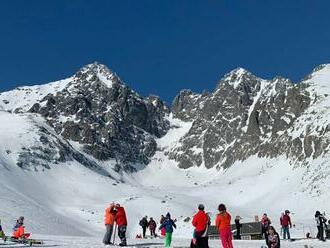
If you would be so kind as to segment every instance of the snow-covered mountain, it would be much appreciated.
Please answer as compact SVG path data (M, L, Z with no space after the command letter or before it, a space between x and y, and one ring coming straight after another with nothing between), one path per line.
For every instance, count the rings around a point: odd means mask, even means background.
M103 208L114 199L126 205L131 223L129 231L134 237L138 228L138 218L146 214L156 216L170 210L179 220L179 234L186 237L191 235L190 225L183 220L192 215L198 202L205 202L213 216L217 205L221 200L228 205L233 215L239 214L248 220L265 211L276 216L285 209L294 211L297 225L310 224L315 210L329 208L328 198L330 168L329 162L330 78L330 65L319 66L301 82L295 84L286 78L277 77L271 80L262 79L241 68L232 71L222 78L214 92L199 94L186 90L180 92L170 108L157 96L143 97L130 88L113 72L104 65L94 63L84 67L68 79L37 86L22 87L0 94L0 191L1 199L0 218L9 223L18 215L25 214L33 231L46 234L56 229L55 234L85 234L86 227L92 227L90 234L99 233L102 229ZM56 223L55 227L47 227L47 217Z

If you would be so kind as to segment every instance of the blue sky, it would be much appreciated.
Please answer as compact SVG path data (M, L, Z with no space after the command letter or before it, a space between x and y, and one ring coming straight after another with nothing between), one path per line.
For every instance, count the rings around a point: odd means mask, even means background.
M223 74L237 67L244 67L260 77L271 78L279 74L297 81L305 76L317 65L330 62L330 1L306 0L277 1L267 0L222 0L217 1L205 0L198 1L170 0L120 0L116 1L52 0L45 1L31 0L27 1L3 0L0 5L0 92L17 86L43 83L64 78L71 75L83 65L96 61L102 62L113 70L130 86L143 95L157 94L170 103L180 89L189 88L197 92L212 91Z

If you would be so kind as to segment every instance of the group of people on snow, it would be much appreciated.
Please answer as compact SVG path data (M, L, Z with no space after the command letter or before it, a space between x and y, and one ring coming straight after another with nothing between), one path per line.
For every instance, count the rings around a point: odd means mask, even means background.
M153 217L150 217L149 222L147 215L140 220L139 224L142 228L142 237L145 238L146 238L146 231L149 226L150 233L151 238L152 237L156 237L156 230L157 224Z
M105 220L106 232L104 237L103 242L105 245L109 245L114 243L114 239L112 242L112 237L113 231L116 232L117 227L118 229L118 236L120 239L120 246L126 246L127 244L126 238L127 220L126 213L124 207L119 204L112 203L106 208L105 213Z
M268 248L280 248L280 238L291 240L290 229L293 225L292 224L289 210L285 210L281 215L279 221L281 228L281 236L277 232L267 214L265 212L260 220L262 235L266 242ZM105 211L105 217L106 233L103 242L105 244L113 244L112 238L113 230L118 227L118 235L121 241L120 246L126 246L126 236L127 220L125 210L120 204L112 203ZM192 248L208 248L208 234L211 223L211 219L208 213L205 212L205 207L202 203L198 205L197 213L193 216L192 223L194 229L190 246ZM224 248L233 248L231 224L231 216L227 211L226 207L223 203L218 206L218 214L216 215L215 224L216 229L220 237L222 246ZM165 247L170 247L171 245L173 232L176 227L176 220L171 219L171 214L168 213L160 218L158 230L161 231L161 236L165 237ZM146 215L138 222L142 229L142 237L146 239L146 234L147 228L149 228L151 237L156 237L157 224L153 217L148 218ZM315 219L318 230L317 238L324 241L324 228L326 228L326 218L318 211L315 212ZM236 216L235 220L236 234L235 239L241 239L241 229L242 225L240 216Z

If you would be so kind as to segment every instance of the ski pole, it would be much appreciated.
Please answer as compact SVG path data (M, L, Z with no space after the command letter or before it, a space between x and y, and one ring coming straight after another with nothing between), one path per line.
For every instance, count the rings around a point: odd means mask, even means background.
M113 238L113 244L115 244L115 240L117 227L117 223L115 226Z

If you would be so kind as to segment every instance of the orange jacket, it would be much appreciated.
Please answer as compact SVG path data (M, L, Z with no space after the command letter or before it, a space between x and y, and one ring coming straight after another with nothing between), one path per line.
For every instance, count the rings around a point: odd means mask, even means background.
M115 219L115 213L113 211L113 207L108 207L107 209L106 207L105 214L105 220L104 218L105 225L114 225Z
M24 227L25 226L21 226L17 228L13 233L13 237L18 239L19 238L23 237L25 232Z
M230 228L231 218L230 214L226 212L225 212L221 214L219 214L217 215L216 220L216 226L219 231L229 228Z

